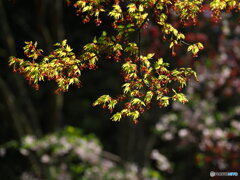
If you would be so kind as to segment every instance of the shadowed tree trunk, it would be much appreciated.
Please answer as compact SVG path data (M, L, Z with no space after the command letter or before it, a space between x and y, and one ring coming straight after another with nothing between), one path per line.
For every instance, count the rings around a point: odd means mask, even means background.
M6 98L6 102L10 111L11 114L14 121L13 125L17 126L16 127L16 130L18 133L20 137L25 134L32 134L33 132L37 135L40 135L40 129L34 107L30 99L27 95L22 79L20 78L16 75L12 75L13 79L14 80L18 90L19 90L19 94L18 98L15 98L13 94L6 83L5 83L3 79L1 79L1 88L5 98ZM11 32L11 30L9 26L9 22L6 15L4 5L2 0L0 0L0 19L2 23L2 27L3 27L1 32L2 36L5 41L5 44L7 52L6 54L7 56L16 55L15 42L14 38ZM17 104L22 104L27 108L24 108L25 111L21 109L17 110ZM27 115L23 113L26 112L27 110L28 115Z

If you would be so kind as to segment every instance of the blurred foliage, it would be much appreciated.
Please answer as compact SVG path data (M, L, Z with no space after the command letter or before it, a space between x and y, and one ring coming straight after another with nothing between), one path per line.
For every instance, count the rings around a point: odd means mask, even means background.
M162 179L160 174L157 171L149 169L145 167L141 169L134 164L132 164L121 162L119 157L110 153L103 151L103 150L97 138L93 135L83 135L81 130L78 129L71 126L69 126L55 133L44 136L38 139L36 137L31 135L23 137L20 143L13 141L4 145L2 150L8 151L13 148L20 152L24 156L29 157L33 156L36 157L37 164L41 164L41 170L36 166L25 167L21 175L21 179L61 179L65 180L74 179L82 179L87 180L104 179L109 180L113 179L120 180L131 180L138 179L140 176L144 179L154 180L155 179Z

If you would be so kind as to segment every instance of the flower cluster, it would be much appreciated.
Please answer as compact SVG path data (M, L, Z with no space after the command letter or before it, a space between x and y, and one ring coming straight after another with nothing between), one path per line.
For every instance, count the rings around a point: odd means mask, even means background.
M240 164L238 159L240 155L239 152L240 145L237 139L239 138L240 122L239 123L240 112L239 103L235 101L240 96L239 83L239 47L234 45L239 44L239 40L237 37L239 36L238 25L229 30L225 18L222 28L222 32L224 37L219 43L218 56L215 56L211 62L210 67L206 66L207 61L202 64L198 64L197 69L200 75L198 77L199 82L198 83L191 81L189 86L186 89L186 93L192 102L186 105L179 104L174 102L172 108L172 112L161 117L155 127L157 133L162 141L174 144L175 147L176 139L180 139L177 144L179 148L187 148L195 146L197 147L194 156L197 165L204 170L211 170L214 168L226 171L235 170L239 169ZM237 36L226 36L226 33L235 35ZM231 45L226 47L225 44ZM227 101L228 105L224 106Z
M110 153L103 151L103 150L98 140L92 135L83 135L79 129L70 126L56 133L47 135L39 139L31 135L23 137L21 147L19 148L21 155L28 156L35 154L37 158L44 166L50 170L48 176L54 179L57 179L64 176L66 180L71 179L80 179L78 178L89 180L98 178L99 179L106 179L127 180L137 180L140 173L143 179L156 180L160 177L159 173L146 167L140 169L138 166L132 163L123 163L119 157ZM31 169L30 172L24 172L22 175L22 179L32 178L33 179L37 179L47 177L47 174L43 174L42 177L37 176L31 173ZM159 162L159 166L163 166L163 162ZM155 158L155 154L153 158Z

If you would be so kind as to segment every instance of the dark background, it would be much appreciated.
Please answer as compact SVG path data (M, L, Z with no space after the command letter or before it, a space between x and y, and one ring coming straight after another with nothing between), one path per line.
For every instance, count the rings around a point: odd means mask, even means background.
M82 46L92 40L94 36L98 36L110 24L106 23L97 28L94 23L82 24L80 17L76 16L74 8L59 0L34 0L30 1L10 0L0 0L0 125L0 145L12 140L20 140L24 135L33 134L39 137L45 134L54 132L68 125L72 125L83 129L84 133L94 133L101 141L105 150L120 156L123 160L136 162L140 166L153 164L150 155L152 149L158 149L166 154L174 165L174 173L165 173L166 177L176 179L201 179L201 177L208 177L209 170L218 169L218 165L213 162L216 157L212 158L211 162L206 161L205 167L199 167L195 159L196 154L202 151L198 149L202 138L203 130L196 127L207 117L198 117L194 126L188 124L194 118L183 113L188 110L178 111L171 107L163 109L154 108L145 113L137 125L127 119L117 123L110 121L111 113L97 107L92 107L92 103L102 94L117 95L121 90L121 84L122 80L119 72L120 68L118 64L107 60L99 63L99 69L90 72L84 72L82 77L83 87L79 89L71 86L69 93L53 94L57 85L52 82L43 82L38 91L34 90L23 77L13 72L8 66L8 56L15 56L23 58L23 51L24 41L38 41L40 47L47 53L51 52L54 43L67 39L69 43L76 53L81 52ZM194 85L194 97L186 107L190 109L192 114L201 106L194 106L195 101L204 100L209 101L217 99L214 110L205 112L213 116L215 124L209 129L221 128L227 131L225 127L230 125L232 120L240 121L239 114L229 113L239 107L240 98L239 67L239 46L239 12L235 12L231 17L226 17L230 31L230 35L224 35L224 23L213 24L207 17L201 16L200 21L197 26L184 29L188 41L193 42L201 40L205 43L205 49L197 60L193 59L182 49L177 50L177 56L173 57L163 52L165 47L161 40L157 40L158 32L154 23L143 35L143 47L145 52L156 51L158 55L164 56L174 66L190 66L195 68L203 79L198 85ZM176 113L178 117L178 123L172 125L177 131L183 127L180 122L188 119L184 126L189 130L195 139L184 144L176 134L172 141L164 141L155 131L155 126L162 116L171 113ZM5 157L0 157L0 179L16 179L29 164L26 159L14 151L10 151ZM230 77L222 84L217 81L222 78L220 70L230 66ZM226 55L228 60L224 63L220 62L221 53ZM216 118L221 113L229 115L225 118ZM231 142L239 148L239 140L234 140ZM177 23L177 19L172 16L171 21ZM232 161L227 159L230 170ZM239 162L239 155L234 161ZM212 83L214 87L210 86L208 82ZM238 164L233 169L239 168ZM204 125L205 129L210 127Z

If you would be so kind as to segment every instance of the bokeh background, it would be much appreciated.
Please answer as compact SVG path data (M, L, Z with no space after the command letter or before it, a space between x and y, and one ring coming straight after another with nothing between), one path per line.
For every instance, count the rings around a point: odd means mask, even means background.
M137 125L127 119L117 122L110 122L111 114L105 110L92 107L92 103L102 94L117 95L121 90L120 65L110 60L102 60L99 64L99 69L83 73L82 80L83 88L72 87L69 92L62 94L53 94L57 84L50 82L43 82L38 91L34 90L23 77L13 72L8 66L8 56L24 57L22 49L25 41L38 41L40 47L47 53L51 52L54 43L67 39L76 53L80 52L84 44L90 42L104 30L110 31L109 26L109 20L103 17L103 26L96 27L94 23L82 24L80 17L76 16L74 8L62 0L34 0L30 1L10 0L0 0L0 137L0 179L7 180L21 179L25 180L54 179L64 180L77 179L86 179L101 180L116 179L129 180L162 179L187 180L210 179L210 171L240 172L240 16L238 11L230 14L222 14L222 19L217 23L212 22L210 10L206 5L197 25L183 27L175 14L169 17L174 26L186 34L186 41L190 43L201 41L205 48L196 59L187 53L184 45L176 50L176 56L172 57L167 43L162 40L161 33L156 24L149 22L149 26L142 31L142 47L143 53L154 52L170 63L172 68L179 67L192 67L197 71L199 82L191 80L184 91L189 99L187 104L172 103L170 107L161 109L154 107L144 114Z

